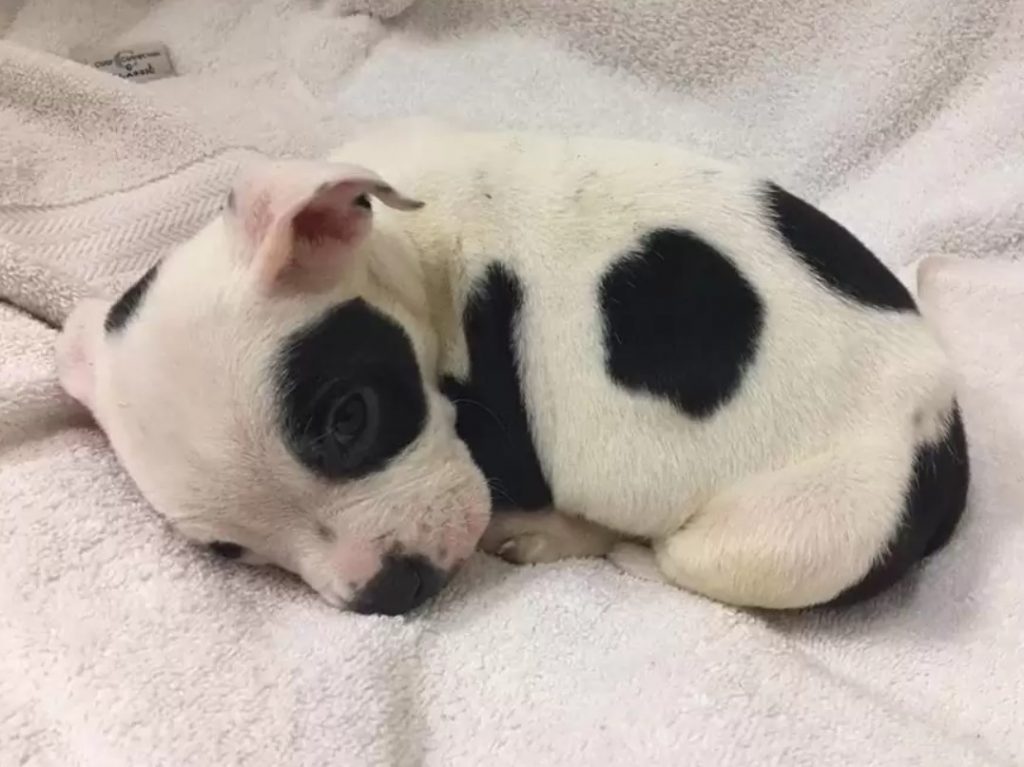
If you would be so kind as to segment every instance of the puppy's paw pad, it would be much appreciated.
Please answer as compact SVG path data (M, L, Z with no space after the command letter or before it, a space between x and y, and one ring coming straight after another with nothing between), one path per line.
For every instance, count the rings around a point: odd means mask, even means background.
M633 543L620 542L614 546L607 556L610 561L626 574L636 578L648 581L666 583L667 579L659 568L653 551L648 547Z

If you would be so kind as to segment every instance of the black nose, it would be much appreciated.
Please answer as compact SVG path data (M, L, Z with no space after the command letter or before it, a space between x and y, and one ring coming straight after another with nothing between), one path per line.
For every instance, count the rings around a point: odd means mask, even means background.
M353 605L355 611L365 614L399 615L413 610L440 591L446 580L444 572L434 566L422 556L409 556L387 555L382 568L361 591Z

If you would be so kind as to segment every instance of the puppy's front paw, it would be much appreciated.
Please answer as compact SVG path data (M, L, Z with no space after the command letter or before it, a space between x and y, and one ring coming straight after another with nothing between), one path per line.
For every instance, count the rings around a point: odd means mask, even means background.
M549 537L545 532L536 529L536 520L530 517L522 517L509 514L493 519L480 542L479 546L483 551L497 556L508 562L516 564L529 564L549 562L559 558Z
M627 574L643 580L666 583L667 579L658 566L654 553L650 547L630 542L618 542L606 556L609 560Z
M554 562L563 559L580 557L601 556L607 553L618 537L615 533L582 519L551 511L517 512L502 511L494 514L479 544L480 549L516 564L534 564Z
M552 562L562 558L554 550L548 537L541 533L522 533L502 542L494 553L506 561L515 564L534 564Z

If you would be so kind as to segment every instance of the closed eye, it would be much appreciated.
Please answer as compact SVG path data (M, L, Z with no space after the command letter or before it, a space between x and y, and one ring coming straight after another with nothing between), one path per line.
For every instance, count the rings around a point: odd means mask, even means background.
M209 550L215 554L226 559L239 559L245 552L245 548L239 544L222 541L213 541L208 546Z

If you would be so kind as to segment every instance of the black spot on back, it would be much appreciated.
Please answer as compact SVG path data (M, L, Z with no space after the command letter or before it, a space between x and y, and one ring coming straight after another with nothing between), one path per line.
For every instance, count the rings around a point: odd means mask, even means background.
M659 229L646 234L638 248L614 264L600 282L600 301L604 319L604 341L607 371L614 381L626 388L667 398L681 411L697 419L710 416L736 393L745 371L754 358L765 314L759 296L730 260L690 231Z
M158 265L154 265L143 274L132 286L128 288L116 302L112 305L107 314L104 323L105 330L110 333L122 330L139 308L149 288L157 275Z
M467 445L477 465L489 480L493 505L498 509L509 508L531 510L549 507L552 501L551 491L540 465L530 431L521 388L514 335L522 302L522 290L517 278L501 265L491 264L464 311L463 321L470 362L469 381L463 382L447 376L442 383L442 390L457 408L457 433Z
M893 585L918 561L945 546L959 522L965 507L970 477L967 441L959 408L955 407L946 435L939 443L919 445L916 451L913 469L906 494L900 527L887 552L860 582L847 589L827 604L844 606L873 597Z
M277 361L276 376L279 400L279 419L285 443L299 461L312 471L327 479L347 479L365 475L382 468L409 445L421 432L426 422L427 405L420 373L411 342L398 324L372 308L360 298L330 309L310 325L292 334L285 343ZM332 462L326 441L332 439L329 426L331 410L346 394L364 387L372 389L379 405L377 435L356 467L340 468Z
M886 310L916 311L914 300L904 285L858 240L845 228L814 207L774 184L768 184L765 193L767 203L780 235L803 262L830 289L841 296L869 307Z

